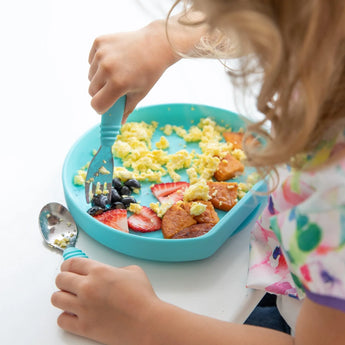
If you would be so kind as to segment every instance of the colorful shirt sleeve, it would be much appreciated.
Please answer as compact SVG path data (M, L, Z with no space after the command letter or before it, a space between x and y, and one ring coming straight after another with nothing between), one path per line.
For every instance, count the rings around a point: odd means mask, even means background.
M345 312L345 184L324 183L325 187L321 188L300 204L273 216L270 219L270 226L280 242L294 282L300 298L305 295L316 303L337 309Z

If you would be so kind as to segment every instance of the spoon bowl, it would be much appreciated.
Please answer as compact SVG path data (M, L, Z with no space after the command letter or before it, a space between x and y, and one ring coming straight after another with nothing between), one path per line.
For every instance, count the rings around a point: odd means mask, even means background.
M43 207L39 215L39 223L42 234L45 241L49 247L55 248L63 252L63 255L65 260L71 257L76 256L87 257L83 252L78 249L74 248L78 237L78 228L72 216L66 207L56 202L51 202Z

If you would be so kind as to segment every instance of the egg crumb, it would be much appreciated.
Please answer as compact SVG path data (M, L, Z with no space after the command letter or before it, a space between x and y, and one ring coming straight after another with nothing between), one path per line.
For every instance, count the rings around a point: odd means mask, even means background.
M135 203L130 203L130 205L128 209L131 212L136 214L140 213L141 209L142 211L143 206L139 205L141 204Z
M110 174L110 171L108 170L103 166L101 166L98 171L100 174L105 175Z
M163 202L161 205L158 201L157 203L150 203L150 208L156 213L158 217L162 218L166 212L173 204L173 202Z
M68 238L63 237L61 240L57 239L54 240L54 244L63 249L66 248L70 241L70 239Z
M194 202L191 204L190 213L193 216L197 216L201 214L205 211L207 206L205 204L198 202Z
M259 181L260 177L260 175L256 172L252 172L254 173L249 174L247 178L247 183L251 184L252 185L253 185Z
M171 125L169 124L168 124L163 127L161 129L165 135L169 136L172 135L173 131L173 129Z
M231 152L232 154L237 160L242 161L247 158L246 157L246 156L243 150L239 149L235 149Z
M87 171L82 170L78 170L77 174L74 176L74 180L73 180L75 185L84 185L85 183L87 172Z
M246 194L252 186L250 183L246 183L240 182L242 183L238 183L238 190L237 195L238 199L242 199Z
M158 149L167 149L169 146L169 142L166 137L162 136L161 136L160 140L155 144Z
M206 201L212 198L210 197L209 192L209 187L205 179L200 179L199 181L192 185L191 185L185 190L184 195L184 201L202 200Z

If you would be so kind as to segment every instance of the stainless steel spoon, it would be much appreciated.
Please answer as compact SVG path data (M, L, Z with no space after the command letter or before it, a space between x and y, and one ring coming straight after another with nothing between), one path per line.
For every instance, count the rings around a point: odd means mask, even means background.
M72 257L87 257L85 253L75 247L78 234L78 228L72 216L65 206L55 202L51 202L43 207L39 215L39 225L45 241L50 247L55 248L62 251L64 260L66 260Z

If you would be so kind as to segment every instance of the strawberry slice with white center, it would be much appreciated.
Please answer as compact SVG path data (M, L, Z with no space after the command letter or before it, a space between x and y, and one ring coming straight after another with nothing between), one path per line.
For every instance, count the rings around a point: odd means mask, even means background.
M97 220L115 229L125 232L129 232L127 220L127 210L125 209L112 209L106 211L101 214L93 216L97 219Z
M160 202L161 203L166 202L170 202L174 203L178 201L183 199L183 193L189 186L189 182L180 181L178 182L171 182L156 184L151 187L151 190L153 194Z
M135 231L142 232L150 232L155 231L161 229L161 225L162 221L161 220L153 210L148 207L144 206L143 206L140 212L132 215L128 218L128 224L129 228Z

